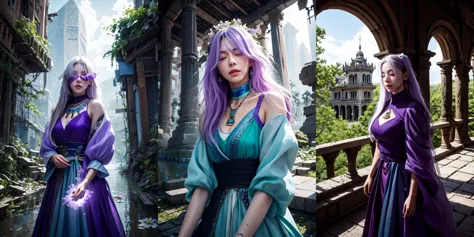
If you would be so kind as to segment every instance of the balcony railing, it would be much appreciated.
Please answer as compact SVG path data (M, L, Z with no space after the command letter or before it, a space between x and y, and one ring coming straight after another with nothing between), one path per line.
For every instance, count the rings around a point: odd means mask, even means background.
M316 190L316 198L318 201L316 207L316 221L318 228L322 230L330 224L339 220L353 211L364 206L367 202L367 198L363 192L363 184L370 170L370 166L357 170L357 157L359 153L364 145L370 145L372 149L372 155L375 150L375 143L371 142L369 136L363 136L315 146L316 148L316 154L322 156L326 164L327 179L323 181L317 181ZM442 143L440 147L435 150L436 156L436 160L440 160L449 155L459 150L463 149L464 145L461 141L454 141L454 130L462 128L463 122L460 118L450 122L441 122L435 123L432 127L432 133L439 129L442 129ZM341 151L345 152L347 156L347 160L348 170L346 174L335 177L335 160ZM474 122L474 117L470 117L468 122Z
M316 147L316 154L322 156L325 162L326 166L327 178L329 179L335 177L335 169L334 164L337 157L341 151L345 152L347 156L348 162L348 171L347 175L352 178L360 177L357 170L356 160L359 152L363 146L369 144L372 148L372 155L375 150L375 143L370 140L369 136L364 136L318 145ZM453 130L449 122L436 122L432 127L432 132L439 129L448 130L450 131ZM462 126L462 120L457 119L453 123L454 126L458 127ZM442 150L437 149L436 152L437 157L443 155ZM468 122L474 122L474 117L470 117ZM442 144L440 148L451 146L446 144Z

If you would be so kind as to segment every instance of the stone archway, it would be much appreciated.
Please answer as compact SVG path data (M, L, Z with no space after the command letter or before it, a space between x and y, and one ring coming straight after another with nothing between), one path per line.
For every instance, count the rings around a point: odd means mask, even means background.
M334 109L336 112L336 118L339 118L340 113L339 108L339 107L340 106L336 105L335 104Z
M365 24L373 34L378 46L380 52L389 51L394 51L403 45L403 41L402 32L398 24L396 17L389 4L383 1L381 5L371 1L347 0L318 0L316 3L316 16L324 10L333 9L343 10L355 16Z
M362 107L362 114L364 114L367 109L367 107L369 106L365 105L363 106Z
M428 44L432 37L436 39L436 40L440 46L443 56L443 60L451 59L454 64L461 62L462 54L461 41L458 33L451 23L446 20L442 19L434 22L429 28L427 37L424 41L425 49L428 49Z

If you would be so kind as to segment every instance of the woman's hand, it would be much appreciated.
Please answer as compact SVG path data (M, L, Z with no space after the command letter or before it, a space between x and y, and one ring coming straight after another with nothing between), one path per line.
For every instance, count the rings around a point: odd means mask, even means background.
M67 160L62 155L58 154L55 154L51 156L51 159L57 168L64 168L70 166Z
M416 207L416 196L409 195L404 204L403 209L403 217L405 218L410 217L414 214Z
M71 197L74 199L78 197L79 197L84 194L87 187L89 183L85 181L84 181L79 184Z
M369 174L363 186L363 189L366 196L369 196L370 194L370 193L372 186L373 180L371 176Z

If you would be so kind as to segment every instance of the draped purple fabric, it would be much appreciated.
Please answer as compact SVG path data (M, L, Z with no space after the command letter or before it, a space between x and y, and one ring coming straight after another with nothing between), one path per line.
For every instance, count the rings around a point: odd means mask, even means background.
M435 171L433 155L431 147L430 127L427 122L429 119L425 113L421 104L410 98L408 94L403 91L392 96L392 103L386 107L394 112L395 117L380 125L378 117L372 125L372 133L377 140L380 157L376 172L374 177L369 199L363 236L455 236L455 228L452 210L443 185ZM402 214L403 205L409 194L412 173L415 174L418 184L417 203L414 215L405 219Z
M88 236L125 236L124 230L106 179L96 175L87 188L93 192L91 199L85 204L80 215L86 216L87 222ZM103 165L109 164L114 154L114 135L112 127L108 117L104 114L104 120L98 129L88 142L86 139L87 145L84 154L84 158L82 165L83 170L87 170L89 164L93 161L99 162ZM90 132L90 119L87 112L83 112L71 120L67 126L63 128L60 120L56 123L52 134L56 144L66 141L81 141L88 137ZM56 175L62 170L56 169L50 178L37 220L35 227L35 233L47 233L51 220L52 210L54 206L55 184L61 181L62 176ZM40 151L42 157L45 164L47 166L51 155L56 154L58 149L51 141L48 131L50 125L48 121L46 126ZM83 179L88 172L83 172ZM89 126L82 126L87 122Z

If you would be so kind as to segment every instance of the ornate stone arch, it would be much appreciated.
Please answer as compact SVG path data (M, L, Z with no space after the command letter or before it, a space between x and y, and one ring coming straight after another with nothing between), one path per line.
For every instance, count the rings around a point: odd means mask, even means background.
M334 1L330 0L318 0L316 3L316 16L324 10L333 9L342 10L352 14L362 21L369 29L372 33L377 43L380 52L387 51L394 51L398 48L403 46L403 39L402 32L399 26L395 15L386 1L374 2L370 2L355 0L338 0Z
M442 19L434 22L430 27L428 31L428 35L427 40L424 44L426 49L428 48L428 44L432 37L436 39L441 48L443 59L451 59L453 63L457 63L461 61L462 62L463 57L461 45L461 41L458 34L457 30L453 27L451 23L446 20Z

